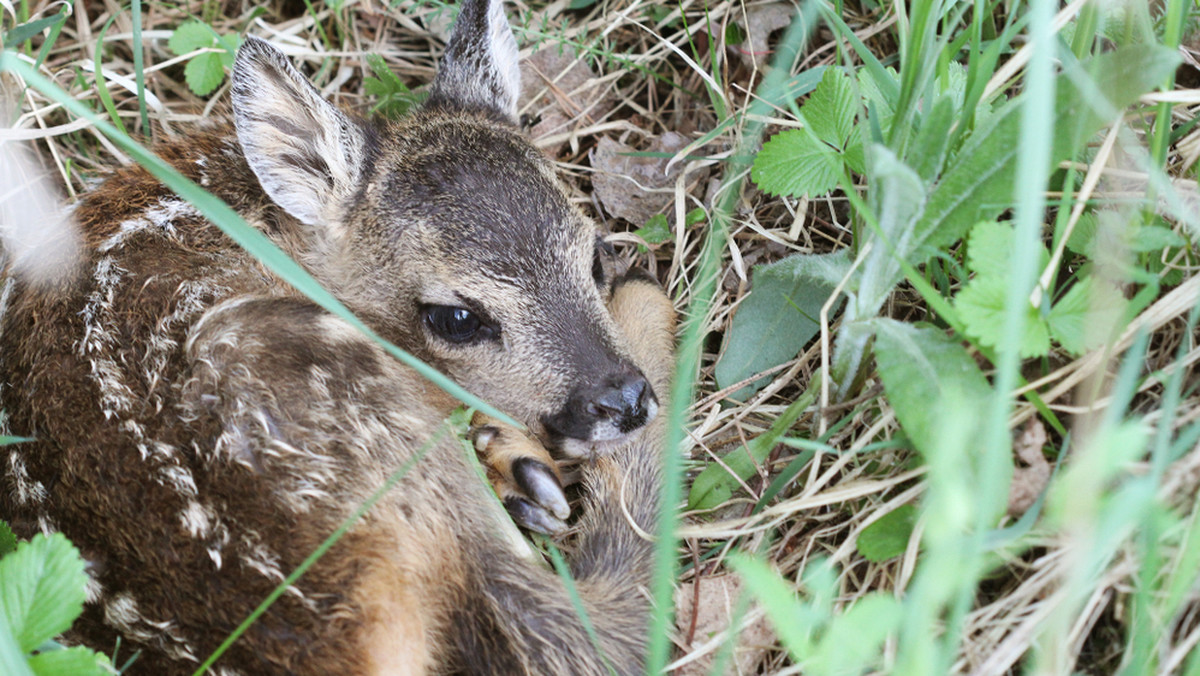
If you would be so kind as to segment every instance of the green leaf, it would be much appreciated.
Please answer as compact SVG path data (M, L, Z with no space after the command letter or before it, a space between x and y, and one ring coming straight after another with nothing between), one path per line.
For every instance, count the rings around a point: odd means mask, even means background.
M667 217L663 214L656 214L649 219L644 226L634 231L634 234L638 236L651 245L658 244L668 241L672 238L672 234Z
M870 562L879 563L903 554L906 550L916 522L917 510L913 505L904 505L891 511L861 531L855 543L857 551Z
M983 221L971 228L967 251L967 268L980 276L1005 278L1009 273L1014 245L1014 231L1012 226L994 221Z
M183 56L199 49L212 47L216 46L218 37L215 31L209 26L199 21L189 21L179 26L172 34L168 41L168 47L178 56Z
M850 83L850 78L842 68L831 67L826 69L821 81L801 109L805 121L817 138L838 149L845 150L855 122L858 106L858 102Z
M1117 323L1123 314L1127 301L1118 289L1105 282L1097 282L1095 278L1089 277L1075 284L1053 307L1047 317L1050 333L1061 346L1073 355L1078 356L1089 350L1100 346L1112 337Z
M715 376L719 387L723 388L792 359L818 332L820 311L839 281L849 269L848 249L833 253L817 255L797 254L772 264L756 266L753 272L753 287L749 295L739 306L725 341L725 346L715 368ZM732 399L743 401L767 383L765 378L731 394Z
M1184 238L1170 228L1157 225L1142 225L1134 231L1130 246L1133 251L1141 253L1152 252L1157 252L1169 247L1183 247L1187 242Z
M953 399L960 403L960 411L986 411L992 389L975 362L960 343L948 337L940 330L928 327L919 327L888 319L877 319L872 322L876 330L876 363L887 397L902 427L917 449L925 454L935 450L943 411L940 402Z
M833 148L816 138L809 128L785 130L775 135L764 144L754 160L751 177L760 189L770 194L796 197L821 195L836 187L841 170L841 159Z
M1099 220L1094 212L1089 211L1082 214L1067 240L1066 247L1070 250L1080 255L1091 256L1091 247L1099 226Z
M63 11L53 15L25 23L14 27L4 33L2 43L8 46L15 46L39 34L44 30L65 22L68 12Z
M729 557L730 567L744 579L751 594L760 602L783 644L797 661L802 661L812 653L814 637L824 617L824 613L804 613L804 605L797 599L794 589L774 570L760 560L741 553L735 553Z
M0 672L6 676L36 676L28 664L24 651L20 649L13 631L5 615L0 612Z
M84 572L84 563L77 549L60 532L47 536L39 534L28 542L18 544L16 550L0 560L0 614L4 615L22 651L29 652L68 628L81 612L85 596L86 576Z
M70 647L62 649L44 652L31 656L28 660L28 664L38 676L109 676L116 673L107 657L85 647Z
M938 98L931 111L922 117L919 130L908 156L908 163L923 181L929 182L934 180L941 172L948 154L952 127L955 122L956 108L954 100L949 96L943 96Z
M968 228L977 221L992 218L1012 205L1022 113L1021 100L1015 100L993 115L988 124L972 133L932 192L924 215L916 230L917 241L925 241L928 250L948 245L960 239ZM1073 156L1093 134L1112 119L1115 112L1135 102L1139 96L1151 89L1177 66L1178 56L1162 46L1141 44L1127 46L1094 58L1090 63L1065 69L1057 78L1053 147L1048 157L1054 164ZM1075 84L1076 80L1088 83L1083 91Z
M805 670L806 674L846 675L851 674L878 673L883 670L874 667L882 666L881 649L886 639L898 632L905 613L900 601L889 593L872 592L855 601L842 615L835 617L821 639L816 651L805 662L812 667Z
M189 89L198 96L206 96L216 89L224 79L225 73L221 55L212 52L197 55L188 62L185 68L185 77Z
M984 345L993 348L999 348L1005 329L1005 306L1009 285L1006 277L989 275L977 275L959 292L954 305L966 327L967 333ZM1022 358L1045 356L1050 350L1049 336L1046 324L1037 309L1024 301L1026 316L1019 350Z
M0 558L15 550L18 542L15 534L4 520L0 520Z

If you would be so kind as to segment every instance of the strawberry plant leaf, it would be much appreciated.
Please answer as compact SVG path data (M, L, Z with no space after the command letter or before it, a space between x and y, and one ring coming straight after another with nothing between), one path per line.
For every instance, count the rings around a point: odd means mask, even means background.
M37 534L31 541L18 544L16 550L0 560L0 610L23 652L28 653L56 635L66 630L81 612L85 597L86 578L83 561L77 549L60 532L48 536Z
M959 293L955 300L955 306L968 334L976 339L983 345L997 349L1004 333L1005 319L1005 306L1009 284L1004 276L976 275ZM1021 357L1026 358L1044 356L1050 349L1049 334L1045 322L1036 308L1026 302L1024 306L1026 314L1019 350Z
M834 147L843 150L847 147L847 141L855 127L858 102L850 83L849 77L842 68L831 67L826 69L820 82L801 109L805 121L817 138Z
M1113 333L1127 303L1120 291L1109 284L1090 277L1080 281L1070 288L1054 305L1047 316L1049 330L1054 339L1066 350L1076 356L1102 345Z
M115 673L108 658L104 655L84 647L70 647L62 649L41 652L28 658L28 666L39 676L108 676Z
M178 56L186 55L198 49L216 46L217 35L211 27L199 21L188 21L175 29L168 41L168 47Z
M225 73L220 54L210 52L197 55L188 62L185 68L185 77L189 89L198 96L206 96L216 89L224 79Z
M751 176L760 189L769 194L795 197L820 195L835 188L841 171L841 161L835 150L814 136L810 129L788 129L777 134L766 142L754 161Z
M667 217L663 214L656 214L648 220L644 226L633 232L635 234L649 244L653 245L662 243L668 241L672 238L672 234Z

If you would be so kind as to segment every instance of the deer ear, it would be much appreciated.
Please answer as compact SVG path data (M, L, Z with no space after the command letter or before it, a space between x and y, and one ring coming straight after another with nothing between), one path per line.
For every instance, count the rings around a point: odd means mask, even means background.
M520 90L519 55L515 39L503 10L502 0L464 0L431 90L429 105L436 107L483 110L494 113L515 124L517 120L517 102Z
M265 191L276 204L303 223L336 227L341 210L358 188L368 142L365 129L322 98L319 93L290 63L284 55L265 41L248 36L237 54L232 77L232 103L238 139L248 163Z

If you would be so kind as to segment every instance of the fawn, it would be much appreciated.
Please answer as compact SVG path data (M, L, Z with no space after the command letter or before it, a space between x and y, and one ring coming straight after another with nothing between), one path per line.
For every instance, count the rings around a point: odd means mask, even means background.
M454 437L441 437L384 498L274 604L215 665L216 674L588 674L640 672L644 652L651 545L637 531L652 530L657 514L665 424L656 411L667 393L673 362L673 307L654 281L639 271L620 272L596 225L571 206L549 162L519 131L517 47L498 0L466 0L425 105L396 122L359 120L328 103L268 42L248 37L237 56L232 79L232 121L211 125L157 151L181 172L220 197L300 263L379 334L418 356L527 426L530 434L480 418L475 439L496 491L517 521L535 530L561 532L568 509L551 449L583 458L583 506L569 563L598 641L590 638L562 581L503 535L507 517ZM0 450L0 513L21 535L61 530L89 561L88 605L69 638L102 650L141 651L131 673L188 674L345 518L437 433L458 402L389 356L380 347L282 282L139 166L119 169L83 198L74 213L84 247L78 265L54 281L34 281L8 266L0 296L0 381L8 431L36 439Z

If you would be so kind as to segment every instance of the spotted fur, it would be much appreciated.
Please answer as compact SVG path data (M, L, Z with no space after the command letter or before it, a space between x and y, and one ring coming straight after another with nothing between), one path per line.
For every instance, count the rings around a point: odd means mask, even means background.
M521 421L549 444L597 455L584 469L585 497L570 565L598 641L592 641L561 581L505 536L506 517L455 439L436 443L395 488L267 611L218 663L216 674L580 674L641 673L651 547L638 531L651 531L656 517L664 422L652 414L670 375L673 311L659 288L636 275L614 280L594 225L571 206L549 163L514 127L516 49L498 1L467 1L428 106L399 123L361 121L326 104L277 50L248 38L233 73L234 120L196 130L186 141L156 149L179 171L208 188L303 265L380 334L415 353ZM0 514L22 535L61 530L78 545L88 563L87 606L69 639L103 650L142 651L130 674L187 674L361 503L432 438L458 403L278 279L140 167L120 168L84 198L74 213L82 252L56 279L30 279L9 256L0 297L0 391L7 432L36 440L4 449L0 469ZM453 346L432 333L422 312L431 305L465 306L496 325L494 340ZM632 382L640 395L637 414L611 421L588 405L597 390L626 394Z

